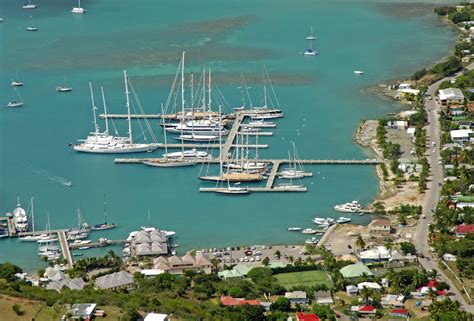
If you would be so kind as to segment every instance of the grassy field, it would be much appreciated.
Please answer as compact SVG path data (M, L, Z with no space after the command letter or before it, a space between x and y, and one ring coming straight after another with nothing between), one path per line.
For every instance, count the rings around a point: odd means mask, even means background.
M60 320L62 315L66 313L66 309L52 308L47 306L42 302L8 296L0 295L0 320L17 321L31 320L34 316L35 321L47 321ZM119 307L106 306L102 306L98 308L105 310L107 314L107 317L99 319L106 321L114 321L119 320L121 313ZM20 316L15 313L12 308L14 304L18 304L24 313Z
M303 286L312 286L320 284L325 284L329 287L333 286L332 282L329 279L325 272L321 271L305 271L303 272L297 272L285 273L274 275L278 279L278 283L287 289L290 289L294 287Z

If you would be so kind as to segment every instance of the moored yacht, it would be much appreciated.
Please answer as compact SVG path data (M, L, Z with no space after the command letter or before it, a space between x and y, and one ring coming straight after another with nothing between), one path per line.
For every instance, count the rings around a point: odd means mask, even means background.
M82 14L86 13L86 10L85 9L81 7L81 3L80 0L78 0L78 5L77 7L73 7L71 11L73 13L78 14Z
M342 212L346 212L355 213L362 209L362 207L359 203L358 201L354 200L353 202L336 205L334 207L335 210Z
M288 231L302 231L302 228L298 227L290 227L289 226Z
M29 223L28 222L28 217L25 209L21 207L21 205L18 196L17 201L17 205L15 209L14 209L12 213L13 217L13 221L15 228L17 232L27 232L28 230Z
M180 151L182 152L176 152L166 153L162 155L165 158L205 158L212 157L211 155L206 152L202 151L200 151L194 148L195 149Z
M336 221L336 223L340 224L347 223L351 221L351 219L346 217L339 217Z
M308 228L305 229L301 231L303 232L301 233L306 234L316 234L318 231L314 229Z

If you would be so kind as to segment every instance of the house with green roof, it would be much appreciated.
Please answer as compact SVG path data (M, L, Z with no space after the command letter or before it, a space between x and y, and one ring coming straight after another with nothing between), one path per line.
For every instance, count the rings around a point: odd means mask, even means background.
M344 267L339 270L342 275L345 279L353 280L357 280L358 279L365 274L369 276L373 276L373 274L369 268L364 264L360 262L359 263L351 264Z

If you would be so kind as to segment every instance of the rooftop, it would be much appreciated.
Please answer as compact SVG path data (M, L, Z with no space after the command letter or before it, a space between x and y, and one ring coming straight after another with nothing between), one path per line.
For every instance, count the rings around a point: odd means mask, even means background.
M106 276L98 277L95 281L95 286L100 289L109 289L123 286L128 285L133 283L133 276L129 273L124 271L120 271L120 272L113 273L105 275Z
M351 264L340 269L340 273L342 274L344 278L353 278L362 276L364 274L371 276L373 275L373 274L369 268L365 265L364 264L359 262L360 263Z
M89 318L93 313L96 307L96 304L92 303L84 303L82 304L73 304L70 310L69 309L69 313L71 313L72 317L76 317Z
M168 320L168 315L166 314L152 313L148 313L145 318L144 321L164 321Z
M289 299L306 299L307 297L306 292L302 291L294 291L292 292L287 292L285 293L285 297Z
M440 100L446 100L450 99L459 100L463 100L464 98L464 96L461 90L457 88L446 88L448 89L443 89L439 90L439 96Z
M296 315L297 321L320 321L320 319L317 315L313 313L309 313L297 312Z
M220 300L222 305L227 306L246 305L246 304L251 305L260 305L260 301L258 300L247 300L240 298L234 298L230 296L221 296Z
M463 234L474 233L474 224L469 224L467 225L457 225L455 230L457 234Z

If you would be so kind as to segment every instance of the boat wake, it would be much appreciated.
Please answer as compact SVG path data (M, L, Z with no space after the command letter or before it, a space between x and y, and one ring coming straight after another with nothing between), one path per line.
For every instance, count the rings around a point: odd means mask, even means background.
M51 175L48 171L44 170L33 170L34 173L41 176L45 177L49 180L55 183L63 185L63 186L72 187L72 183L71 181L59 176L51 176Z

